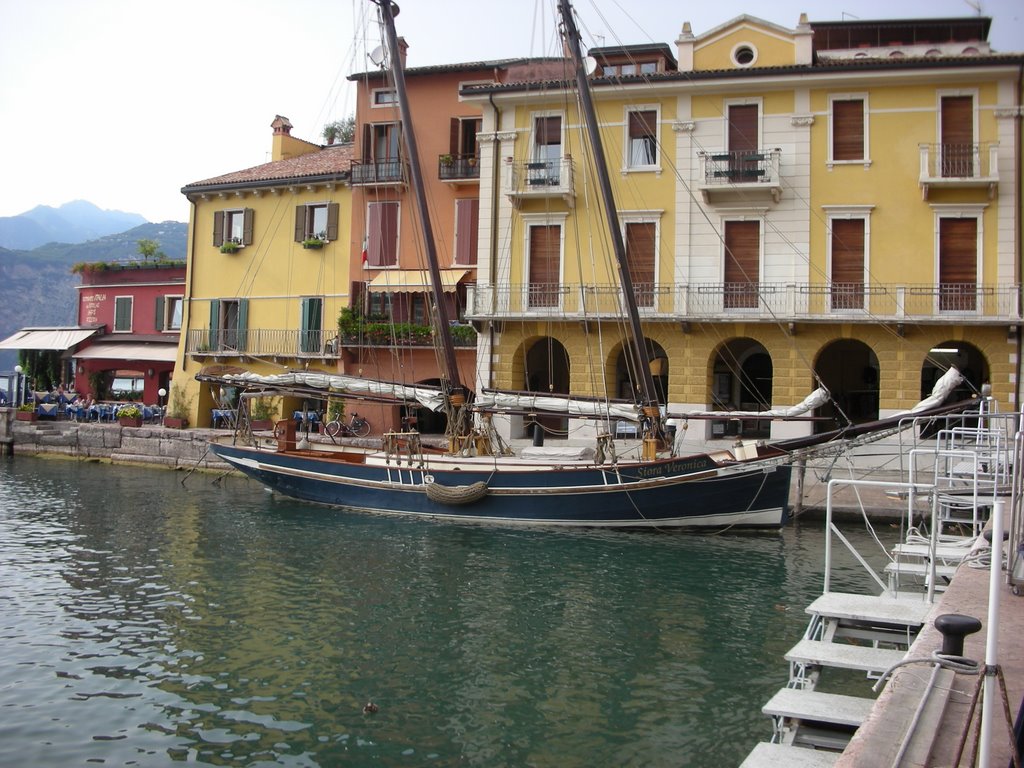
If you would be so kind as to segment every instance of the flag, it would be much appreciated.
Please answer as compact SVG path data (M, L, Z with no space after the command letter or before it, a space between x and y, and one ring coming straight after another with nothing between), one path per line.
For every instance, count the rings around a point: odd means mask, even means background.
M362 252L361 256L363 265L366 265L368 261L368 242L365 236L362 245Z

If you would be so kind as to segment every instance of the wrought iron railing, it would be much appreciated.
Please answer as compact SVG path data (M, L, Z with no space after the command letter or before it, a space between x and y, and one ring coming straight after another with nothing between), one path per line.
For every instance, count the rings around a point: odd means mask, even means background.
M314 358L336 358L340 350L337 330L289 330L249 328L245 329L190 329L186 336L186 354L194 356L235 356L239 355L273 357Z
M354 161L351 166L351 183L355 185L394 184L406 183L406 167L404 161L397 159L385 159L387 160Z
M824 322L840 317L845 322L947 322L952 319L963 323L1021 322L1020 285L819 283L741 283L693 283L682 285L638 284L633 288L641 315L649 319L695 321L744 319ZM473 320L559 316L575 319L623 316L623 295L619 286L568 284L503 285L499 286L469 285L466 317Z
M937 179L950 180L992 180L998 178L998 143L957 143L953 144L919 144L920 160L920 174L922 180L933 180Z
M478 163L478 158L475 154L471 155L460 155L444 154L439 157L438 166L438 178L445 181L472 180L478 180L480 175Z
M517 163L510 163L510 172L504 175L505 183L505 193L517 197L573 196L573 169L571 156L558 159L532 161Z
M752 184L779 184L780 149L765 149L753 151L699 152L702 169L702 176L706 185Z

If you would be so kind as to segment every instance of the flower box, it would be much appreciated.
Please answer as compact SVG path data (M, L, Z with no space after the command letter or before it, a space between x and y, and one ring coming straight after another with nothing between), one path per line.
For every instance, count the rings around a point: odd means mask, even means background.
M321 249L326 242L317 238L310 238L302 241L302 247L305 249Z
M187 418L181 418L168 416L163 418L163 427L174 429L187 429L189 423Z
M33 422L37 421L38 417L37 413L34 411L16 411L16 420L21 421Z
M142 416L119 416L118 419L119 424L123 427L142 427Z

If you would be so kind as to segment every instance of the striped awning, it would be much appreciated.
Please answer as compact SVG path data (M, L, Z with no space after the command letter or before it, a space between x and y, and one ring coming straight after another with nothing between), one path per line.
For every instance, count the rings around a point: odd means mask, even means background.
M158 343L130 343L98 342L90 345L74 354L74 358L79 360L96 359L131 361L162 362L175 362L177 351L177 343L162 344Z
M430 276L428 270L385 270L376 276L368 285L368 292L375 293L424 292L431 290ZM468 270L441 270L442 287L445 292L453 292Z
M97 328L57 327L55 328L26 328L18 331L0 342L0 349L35 350L55 350L64 351L76 345L97 332Z

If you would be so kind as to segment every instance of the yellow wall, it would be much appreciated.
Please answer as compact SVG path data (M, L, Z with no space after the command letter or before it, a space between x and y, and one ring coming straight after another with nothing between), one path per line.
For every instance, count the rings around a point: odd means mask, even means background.
M694 70L712 70L735 69L736 65L732 59L732 52L737 45L744 44L752 45L756 49L757 57L752 67L793 65L795 58L795 46L791 39L783 39L754 25L745 25L725 35L706 42L698 43L694 51Z

